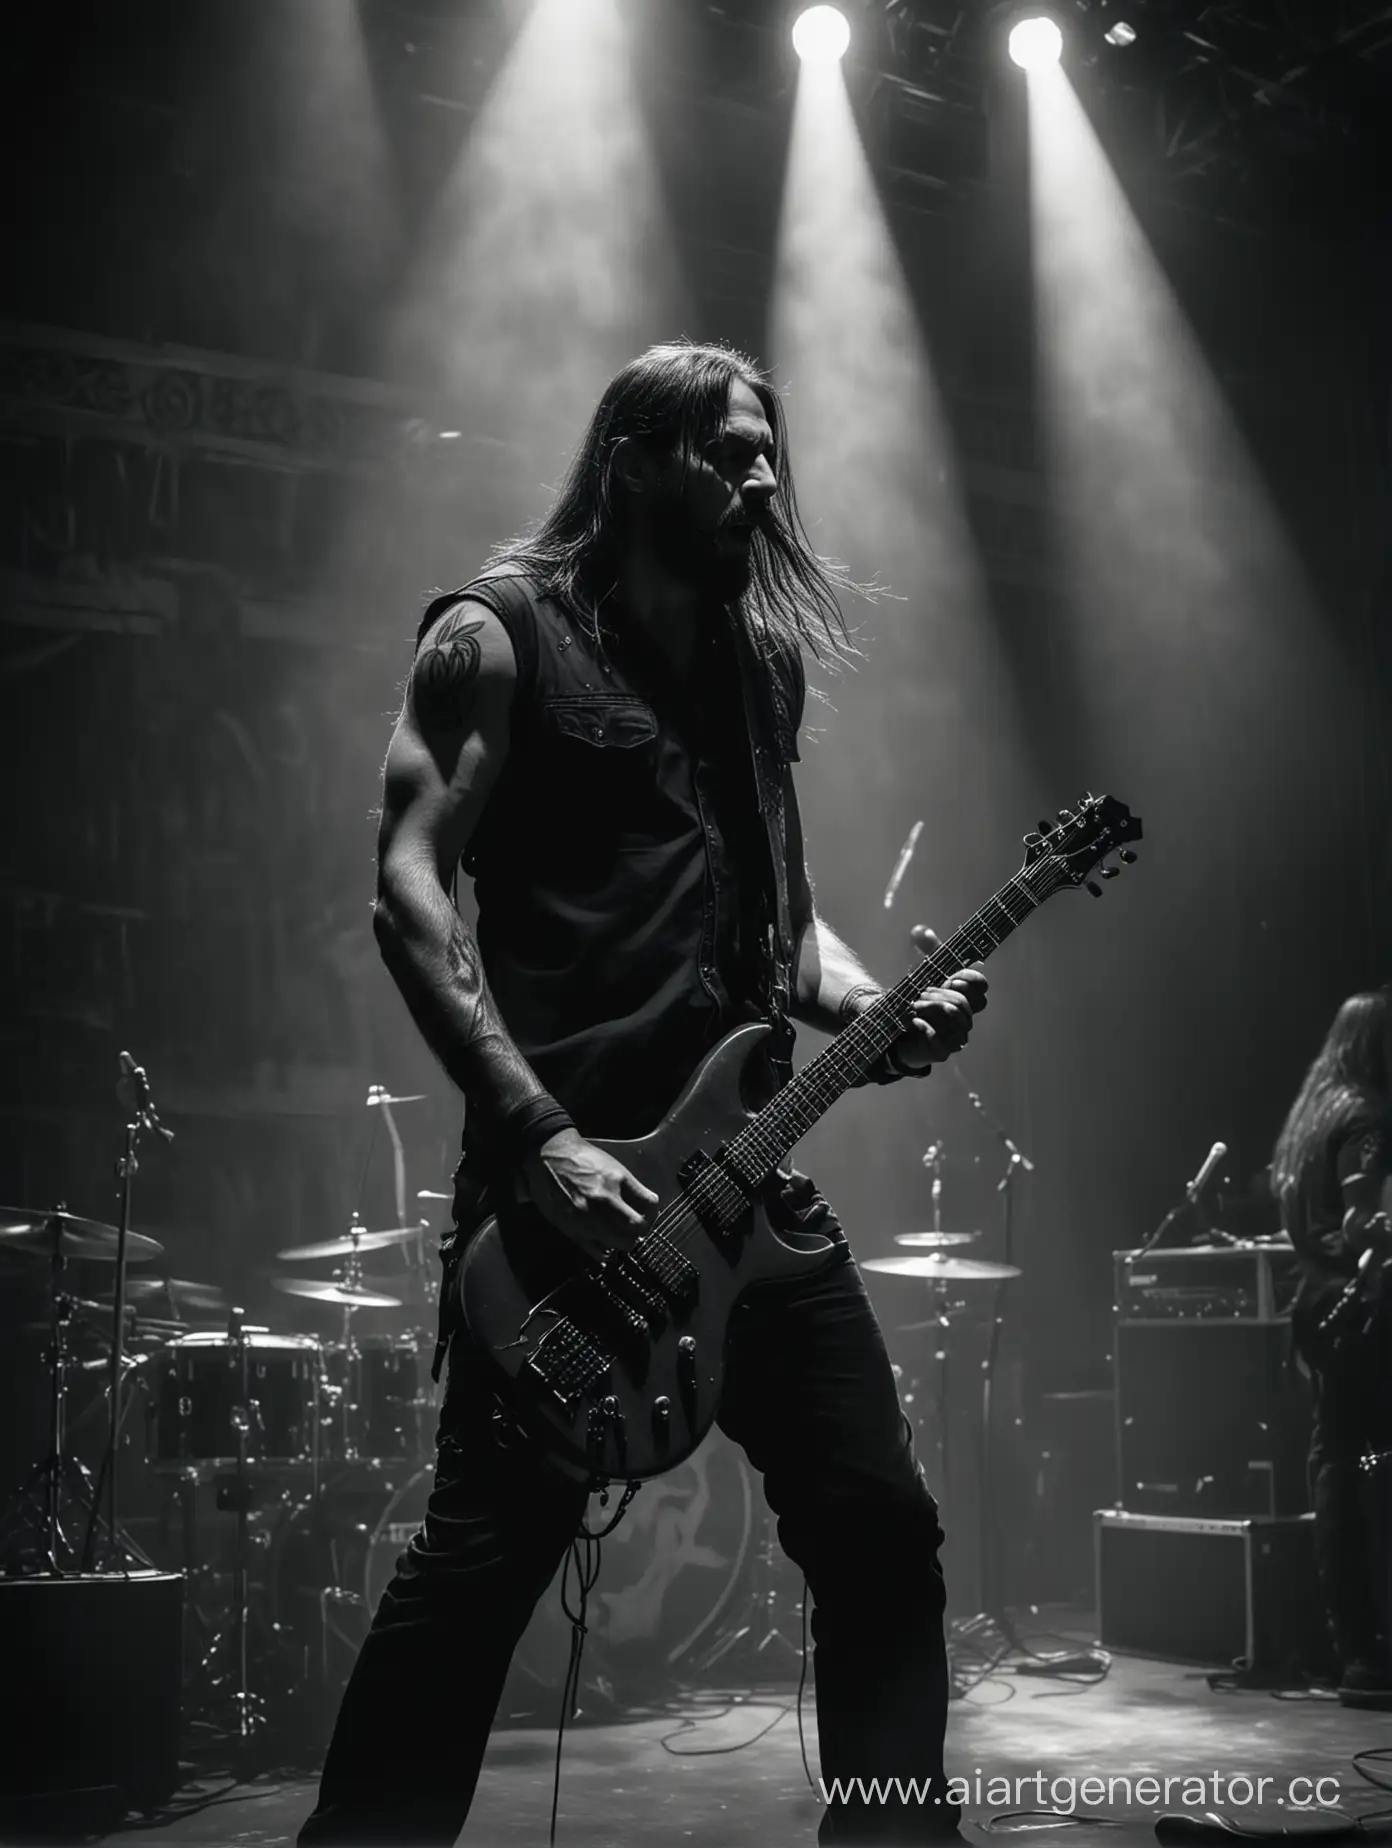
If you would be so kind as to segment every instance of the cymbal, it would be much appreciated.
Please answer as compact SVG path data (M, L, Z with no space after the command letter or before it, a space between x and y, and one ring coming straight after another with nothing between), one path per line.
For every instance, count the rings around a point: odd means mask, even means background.
M192 1280L172 1278L166 1279L144 1277L131 1280L127 1287L127 1295L133 1299L146 1300L164 1297L171 1300L180 1308L219 1309L227 1307L226 1295L218 1286Z
M980 1237L979 1231L966 1232L926 1232L895 1235L895 1244L911 1249L941 1249L970 1243Z
M919 1255L901 1255L861 1261L860 1269L888 1275L932 1281L938 1280L969 1281L1000 1281L1021 1275L1020 1268L1010 1265L965 1259L938 1253Z
M61 1246L64 1257L114 1262L117 1254L118 1232L115 1227L63 1211L0 1206L0 1251L28 1252L38 1255L50 1255L53 1247L53 1229L55 1221L62 1230ZM127 1234L126 1251L129 1262L147 1262L163 1254L163 1246L149 1236L131 1232Z
M367 1107L405 1104L425 1100L427 1094L391 1095L378 1087L372 1087L366 1102Z
M301 1260L349 1256L409 1242L424 1235L429 1228L424 1221L417 1225L373 1231L366 1230L356 1231L340 1237L303 1246L283 1249L276 1254L281 1260Z
M391 1274L364 1274L358 1280L361 1287L374 1292L403 1292L405 1300L418 1297L432 1278L422 1270L396 1272Z
M285 1293L349 1307L366 1308L388 1308L402 1306L402 1299L394 1295L340 1283L288 1277L272 1278L274 1287Z
M427 1189L420 1189L417 1194L417 1198L445 1202L453 1199L454 1195Z

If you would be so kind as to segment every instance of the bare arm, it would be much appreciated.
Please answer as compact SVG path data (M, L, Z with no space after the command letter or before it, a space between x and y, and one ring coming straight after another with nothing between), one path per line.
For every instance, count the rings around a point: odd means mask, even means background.
M793 1012L797 1020L834 1034L882 992L882 987L865 969L855 954L816 913L807 867L800 813L791 771L785 776L784 788L790 912L795 949L793 992Z
M513 1043L486 983L475 939L455 910L449 891L455 866L471 838L506 758L516 667L511 641L497 617L483 605L465 600L438 621L417 655L386 759L374 927L381 953L425 1039L468 1101L487 1121L502 1154L519 1158L571 1123Z
M507 756L517 663L507 630L486 606L464 599L437 622L417 656L386 760L374 927L381 953L427 1043L490 1129L499 1171L516 1171L526 1193L551 1223L592 1255L631 1241L658 1201L617 1160L579 1135L566 1111L551 1097L510 1036L487 984L478 947L449 897L454 870L471 839Z
M853 951L815 911L796 792L790 771L784 785L790 911L795 945L793 1012L796 1019L834 1034L872 1004L883 990ZM986 1003L986 978L978 971L970 970L952 978L949 987L928 990L915 1005L914 1026L869 1074L877 1083L923 1072L964 1045L974 1016Z

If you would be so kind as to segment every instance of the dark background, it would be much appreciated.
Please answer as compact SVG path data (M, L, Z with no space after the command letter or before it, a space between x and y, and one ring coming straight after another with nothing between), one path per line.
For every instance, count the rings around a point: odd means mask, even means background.
M11 227L0 331L0 736L8 814L0 839L0 1199L114 1216L117 1051L127 1045L148 1068L176 1143L145 1152L135 1222L164 1239L174 1274L217 1282L279 1326L332 1332L315 1310L269 1291L276 1247L396 1217L389 1150L364 1102L371 1081L428 1098L403 1112L411 1189L446 1185L458 1115L377 961L369 927L377 776L423 598L472 574L488 546L542 506L562 460L467 400L468 357L392 342L392 304L517 20L508 6L362 7L378 142L364 154L351 99L331 85L311 5L134 2L119 8L59 7L4 27ZM1020 833L1084 787L1112 790L1145 817L1143 860L1106 897L1060 899L1005 949L963 1072L1038 1166L1018 1189L1015 1255L1025 1270L1006 1325L1024 1396L1106 1383L1111 1253L1147 1233L1217 1136L1231 1145L1221 1218L1235 1230L1275 1229L1254 1180L1336 1003L1389 967L1388 250L1376 178L1384 72L1353 53L1278 107L1283 135L1235 84L1206 162L1178 162L1151 120L1172 78L1149 67L1150 91L1083 63L1074 74L1150 243L1245 438L1309 582L1298 620L1243 585L1244 628L1213 605L1143 629L1127 599L1077 598L1059 567L1036 405L1029 245L1018 127L979 46L961 53L962 120L934 154L903 152L881 88L857 78L862 127L948 408L988 585L996 677L969 674L932 603L886 602L861 615L867 659L813 711L801 796L819 906L881 976L902 968L915 918L947 932L1015 868ZM778 7L638 9L648 119L687 290L680 326L616 328L611 364L664 333L719 337L764 355L791 80ZM867 1257L930 1217L922 1148L948 1144L946 1224L983 1229L979 1253L998 1251L1000 1150L947 1072L922 1084L850 1097L802 1152ZM36 1334L8 1338L8 1479L37 1442ZM5 1261L0 1282L12 1330L42 1309L40 1266ZM897 849L918 817L927 830L893 913L880 900ZM538 320L533 393L565 333Z

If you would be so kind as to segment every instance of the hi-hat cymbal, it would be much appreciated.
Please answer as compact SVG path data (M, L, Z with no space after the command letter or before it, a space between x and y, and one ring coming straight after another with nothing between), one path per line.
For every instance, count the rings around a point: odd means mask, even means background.
M277 1252L278 1259L287 1260L301 1260L350 1256L409 1242L424 1235L429 1227L423 1222L419 1225L372 1231L356 1230L344 1236L299 1247L286 1248Z
M402 1299L396 1296L344 1283L286 1277L272 1278L273 1286L282 1292L338 1305L361 1308L389 1308L402 1306Z
M64 1257L114 1262L117 1254L118 1230L109 1225L63 1211L0 1206L0 1251L26 1252L41 1256L52 1254L55 1223L61 1231L61 1247ZM127 1234L126 1253L129 1262L147 1262L163 1254L163 1246L149 1236L132 1232Z
M925 1255L902 1255L861 1261L860 1269L888 1275L922 1280L983 1281L1000 1281L1021 1275L1019 1268L1011 1265L965 1259L941 1253L930 1253Z
M918 1232L895 1235L895 1243L908 1249L943 1249L973 1242L980 1236L978 1231L966 1232Z

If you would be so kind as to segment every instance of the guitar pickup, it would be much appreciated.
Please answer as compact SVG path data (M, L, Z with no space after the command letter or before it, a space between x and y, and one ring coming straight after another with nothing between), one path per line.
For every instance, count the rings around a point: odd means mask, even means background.
M627 1333L644 1341L649 1340L653 1332L646 1314L642 1308L635 1306L619 1285L614 1273L616 1267L609 1263L596 1272L594 1281L607 1309L619 1322Z
M699 1291L699 1271L664 1234L653 1233L644 1237L626 1262L652 1281L679 1313L688 1312L694 1305Z
M718 1197L723 1190L732 1189L738 1197L739 1213L743 1211L745 1200L737 1185L709 1155L699 1149L679 1168L677 1177L682 1186L684 1201L713 1240L722 1245L727 1244L738 1220L738 1214L732 1217L727 1206Z
M600 1335L611 1343L622 1365L637 1379L645 1378L650 1365L652 1346L652 1331L646 1317L630 1303L612 1285L609 1274L611 1266L605 1265L591 1272L584 1282L589 1301L585 1313Z
M634 1252L612 1261L605 1268L605 1277L609 1287L644 1318L649 1334L655 1333L667 1320L667 1305L655 1280L650 1280L643 1270L639 1254Z

